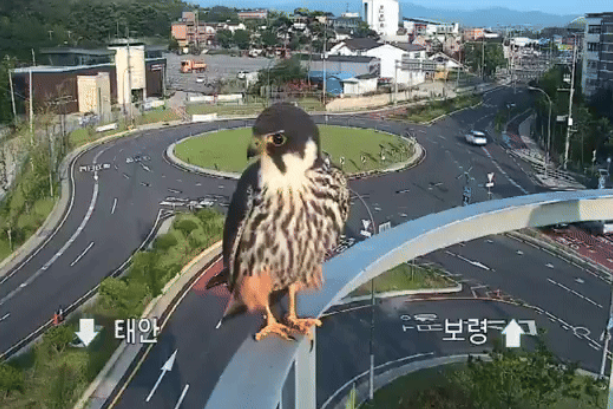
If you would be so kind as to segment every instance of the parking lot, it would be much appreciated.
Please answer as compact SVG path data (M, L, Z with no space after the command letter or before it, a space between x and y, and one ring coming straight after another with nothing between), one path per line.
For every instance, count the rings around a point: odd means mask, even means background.
M274 65L274 60L266 58L235 57L224 55L177 55L173 53L168 53L164 55L167 60L169 88L175 90L188 91L206 93L212 92L213 88L207 84L213 83L219 79L231 79L236 78L239 71L253 72ZM181 60L185 59L194 59L200 61L204 61L207 65L206 71L202 73L180 73ZM196 82L197 78L202 78L201 82Z

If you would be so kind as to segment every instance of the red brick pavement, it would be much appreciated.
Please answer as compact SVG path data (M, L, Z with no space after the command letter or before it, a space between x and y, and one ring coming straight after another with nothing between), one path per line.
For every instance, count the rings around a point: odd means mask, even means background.
M569 226L569 228L555 232L551 231L546 233L549 237L559 243L569 247L590 260L601 265L606 268L613 269L613 240L605 236L594 236L574 226Z

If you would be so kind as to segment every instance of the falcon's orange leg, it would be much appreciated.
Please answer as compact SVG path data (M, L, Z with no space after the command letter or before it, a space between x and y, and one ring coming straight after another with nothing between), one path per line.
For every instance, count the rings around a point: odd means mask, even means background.
M259 332L255 336L256 341L258 341L270 334L275 334L286 340L291 340L295 339L290 335L291 328L288 327L278 322L274 317L267 302L266 307L266 317L267 323L265 327Z
M312 339L312 334L311 329L314 325L319 326L323 325L319 319L307 318L301 319L296 317L296 310L295 295L299 288L299 284L291 284L288 289L289 303L289 310L287 318L288 323L299 332L305 335L310 339Z

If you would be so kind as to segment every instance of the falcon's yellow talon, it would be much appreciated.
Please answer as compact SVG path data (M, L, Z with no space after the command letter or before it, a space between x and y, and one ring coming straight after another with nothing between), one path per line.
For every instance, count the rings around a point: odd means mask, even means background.
M319 319L307 318L301 319L296 317L288 314L287 321L293 329L300 333L309 337L309 339L312 339L311 328L314 326L321 327L322 323Z
M292 329L284 325L277 322L272 322L274 323L269 323L261 330L255 336L256 341L259 341L265 337L270 334L275 334L283 339L290 340L295 340L290 334L291 330Z

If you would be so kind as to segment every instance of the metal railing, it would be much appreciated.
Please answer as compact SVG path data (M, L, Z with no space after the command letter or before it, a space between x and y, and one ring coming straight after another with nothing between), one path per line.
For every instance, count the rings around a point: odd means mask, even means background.
M570 192L558 192L516 197L479 203L463 207L458 207L401 224L354 246L324 264L323 271L326 281L322 291L300 295L298 306L298 316L319 316L355 289L397 265L452 245L490 235L526 228L581 221L613 219L613 190L586 190ZM258 342L249 337L244 340L226 367L204 409L245 409L315 409L316 405L316 354L304 337L293 343L274 338Z

